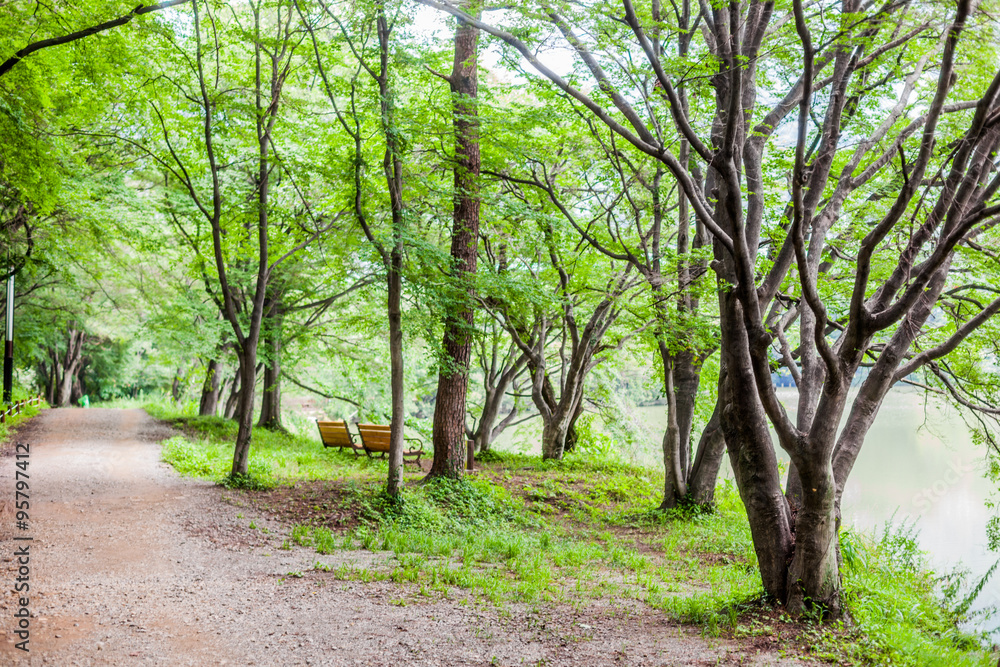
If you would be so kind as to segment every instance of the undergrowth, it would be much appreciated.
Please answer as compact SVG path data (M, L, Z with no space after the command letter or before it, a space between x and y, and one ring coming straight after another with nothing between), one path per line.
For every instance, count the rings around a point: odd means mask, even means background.
M559 462L529 456L492 451L476 459L483 469L464 478L417 484L419 473L411 472L401 497L384 494L385 463L322 448L317 439L254 429L249 476L228 478L236 429L233 421L181 415L162 405L146 407L152 415L168 421L186 433L164 442L163 458L182 473L253 491L319 480L337 480L339 510L354 518L345 530L324 523L319 504L294 523L283 547L312 547L320 556L361 549L384 555L368 566L316 562L316 568L340 579L412 583L415 598L451 596L457 587L496 604L555 601L579 607L594 599L640 601L675 621L700 625L706 635L740 638L774 637L789 650L835 664L996 665L997 657L983 648L987 639L960 629L970 618L970 591L977 587L954 573L944 578L928 570L912 530L888 528L879 535L842 530L844 620L834 623L790 618L764 598L746 514L732 482L720 480L713 512L692 508L657 511L662 476L603 457L572 455Z
M44 400L39 404L24 406L18 414L9 415L3 423L0 423L0 443L6 443L10 438L12 430L38 414L41 410L50 407ZM28 399L30 397L27 391L18 387L14 387L12 393L12 402ZM8 406L0 402L0 410L5 410Z

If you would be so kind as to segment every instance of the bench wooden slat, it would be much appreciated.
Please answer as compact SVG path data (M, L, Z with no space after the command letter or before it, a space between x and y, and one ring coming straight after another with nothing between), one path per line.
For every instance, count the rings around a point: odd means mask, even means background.
M391 427L386 425L368 424L358 424L357 428L361 437L362 445L370 458L376 452L383 458L390 451ZM408 462L411 458L419 467L423 449L422 443L419 439L411 438L405 438L407 445L403 452L404 462ZM408 443L419 443L415 447Z
M348 448L354 452L355 456L359 456L360 452L364 451L364 447L355 443L353 434L350 431L346 422L342 420L332 421L327 421L317 420L317 424L324 447Z

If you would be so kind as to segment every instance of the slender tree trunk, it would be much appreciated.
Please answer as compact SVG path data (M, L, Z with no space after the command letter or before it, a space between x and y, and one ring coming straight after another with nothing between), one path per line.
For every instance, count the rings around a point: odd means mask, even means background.
M221 368L216 359L211 359L207 366L206 377L203 385L201 397L199 405L199 415L213 417L217 414L221 381Z
M248 338L242 347L240 358L240 369L241 379L235 414L238 425L237 437L231 475L247 475L249 466L249 453L252 434L256 380L256 354L257 340Z
M487 392L479 422L475 430L467 434L474 441L474 451L478 453L488 451L493 439L493 430L499 416L502 396L495 396L496 388L489 388Z
M237 366L231 385L226 403L224 407L223 417L227 419L233 419L236 412L236 408L239 398L239 390L242 376L241 369Z
M443 345L444 357L439 374L433 425L434 458L428 477L458 477L465 467L466 404L474 315L471 283L477 268L479 213L480 206L478 181L480 170L480 154L477 113L478 78L477 73L478 30L459 19L455 35L454 60L450 83L453 100L453 122L455 135L454 202L451 252L458 304L446 317ZM464 8L470 11L472 3L466 2Z
M402 147L400 143L400 130L395 121L395 97L390 81L390 68L389 61L392 27L387 19L383 0L376 3L376 22L380 61L379 72L375 78L379 88L382 131L386 141L382 167L389 194L392 223L392 245L388 252L379 246L387 271L387 312L389 324L389 344L391 375L391 419L386 494L393 498L399 498L402 489L405 413L405 387L401 300L405 222L402 190L403 180ZM359 172L355 171L356 197L361 198ZM356 155L360 155L360 135L355 135ZM366 226L366 235L374 239Z
M183 369L177 367L171 386L171 396L174 402L175 403L179 403L182 395L181 389Z
M677 414L677 398L674 391L674 359L669 357L664 369L665 390L667 401L667 424L662 445L665 475L664 499L661 505L661 510L676 507L679 502L686 497L688 492L687 485L686 464L683 456Z
M387 494L393 497L398 497L402 490L403 454L403 434L405 414L404 360L401 306L402 276L402 252L401 241L397 241L392 250L390 268L388 279L388 301L387 306L389 325L389 336L391 379L391 400L392 420L390 430L389 476L387 482Z
M270 155L273 128L277 117L277 110L284 78L279 71L279 50L267 50L262 41L260 5L253 6L255 32L255 103L257 114L256 136L258 143L258 160L256 178L256 204L257 270L248 328L243 336L239 336L238 353L242 378L236 415L238 426L231 475L247 475L252 433L258 349L271 270L269 265L270 181L272 166ZM231 317L231 323L236 334L243 332L238 319ZM269 64L269 73L264 69ZM265 71L268 76L265 82Z
M509 365L505 365L494 382L491 378L496 369L484 369L487 378L484 384L485 394L483 409L476 429L467 434L474 443L474 451L478 453L488 451L493 441L518 417L518 407L516 401L509 413L498 423L499 415L502 409L505 396L508 389L522 370L527 359L525 355L521 354Z
M283 315L281 304L277 303L273 308L265 334L268 350L267 360L264 366L261 411L257 426L274 430L284 430L281 418L281 375L282 329Z
M674 394L676 402L676 411L681 468L686 479L690 477L692 465L691 449L691 437L697 396L700 384L701 364L693 351L686 350L675 355L673 364L674 368Z

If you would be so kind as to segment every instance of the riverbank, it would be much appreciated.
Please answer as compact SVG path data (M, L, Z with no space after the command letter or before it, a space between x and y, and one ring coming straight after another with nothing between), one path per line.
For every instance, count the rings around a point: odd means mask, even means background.
M414 485L423 474L409 471L403 506L389 506L379 491L386 471L383 463L324 449L308 438L257 431L253 447L252 488L231 490L228 503L267 514L282 527L281 547L313 550L317 556L312 571L289 573L292 577L332 576L336 579L398 586L395 603L403 606L441 599L459 599L500 608L526 604L538 609L625 605L642 618L658 618L717 641L736 642L740 651L783 659L851 664L995 665L998 656L985 646L988 640L960 631L969 607L962 581L931 573L911 534L891 529L880 534L852 531L843 534L845 600L851 615L847 622L829 623L794 621L762 599L755 558L743 509L731 485L723 482L717 491L717 509L714 513L658 512L660 478L653 471L600 458L573 457L556 463L525 455L494 454L462 482ZM189 418L151 407L152 413L186 432L164 443L163 457L181 473L221 482L229 468L235 425L220 419ZM359 561L332 563L340 553L361 551L369 555Z

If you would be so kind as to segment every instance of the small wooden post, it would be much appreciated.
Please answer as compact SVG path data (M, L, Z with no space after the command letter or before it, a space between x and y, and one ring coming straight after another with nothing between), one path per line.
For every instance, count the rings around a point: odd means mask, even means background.
M474 470L474 440L467 440L467 471L471 471Z

